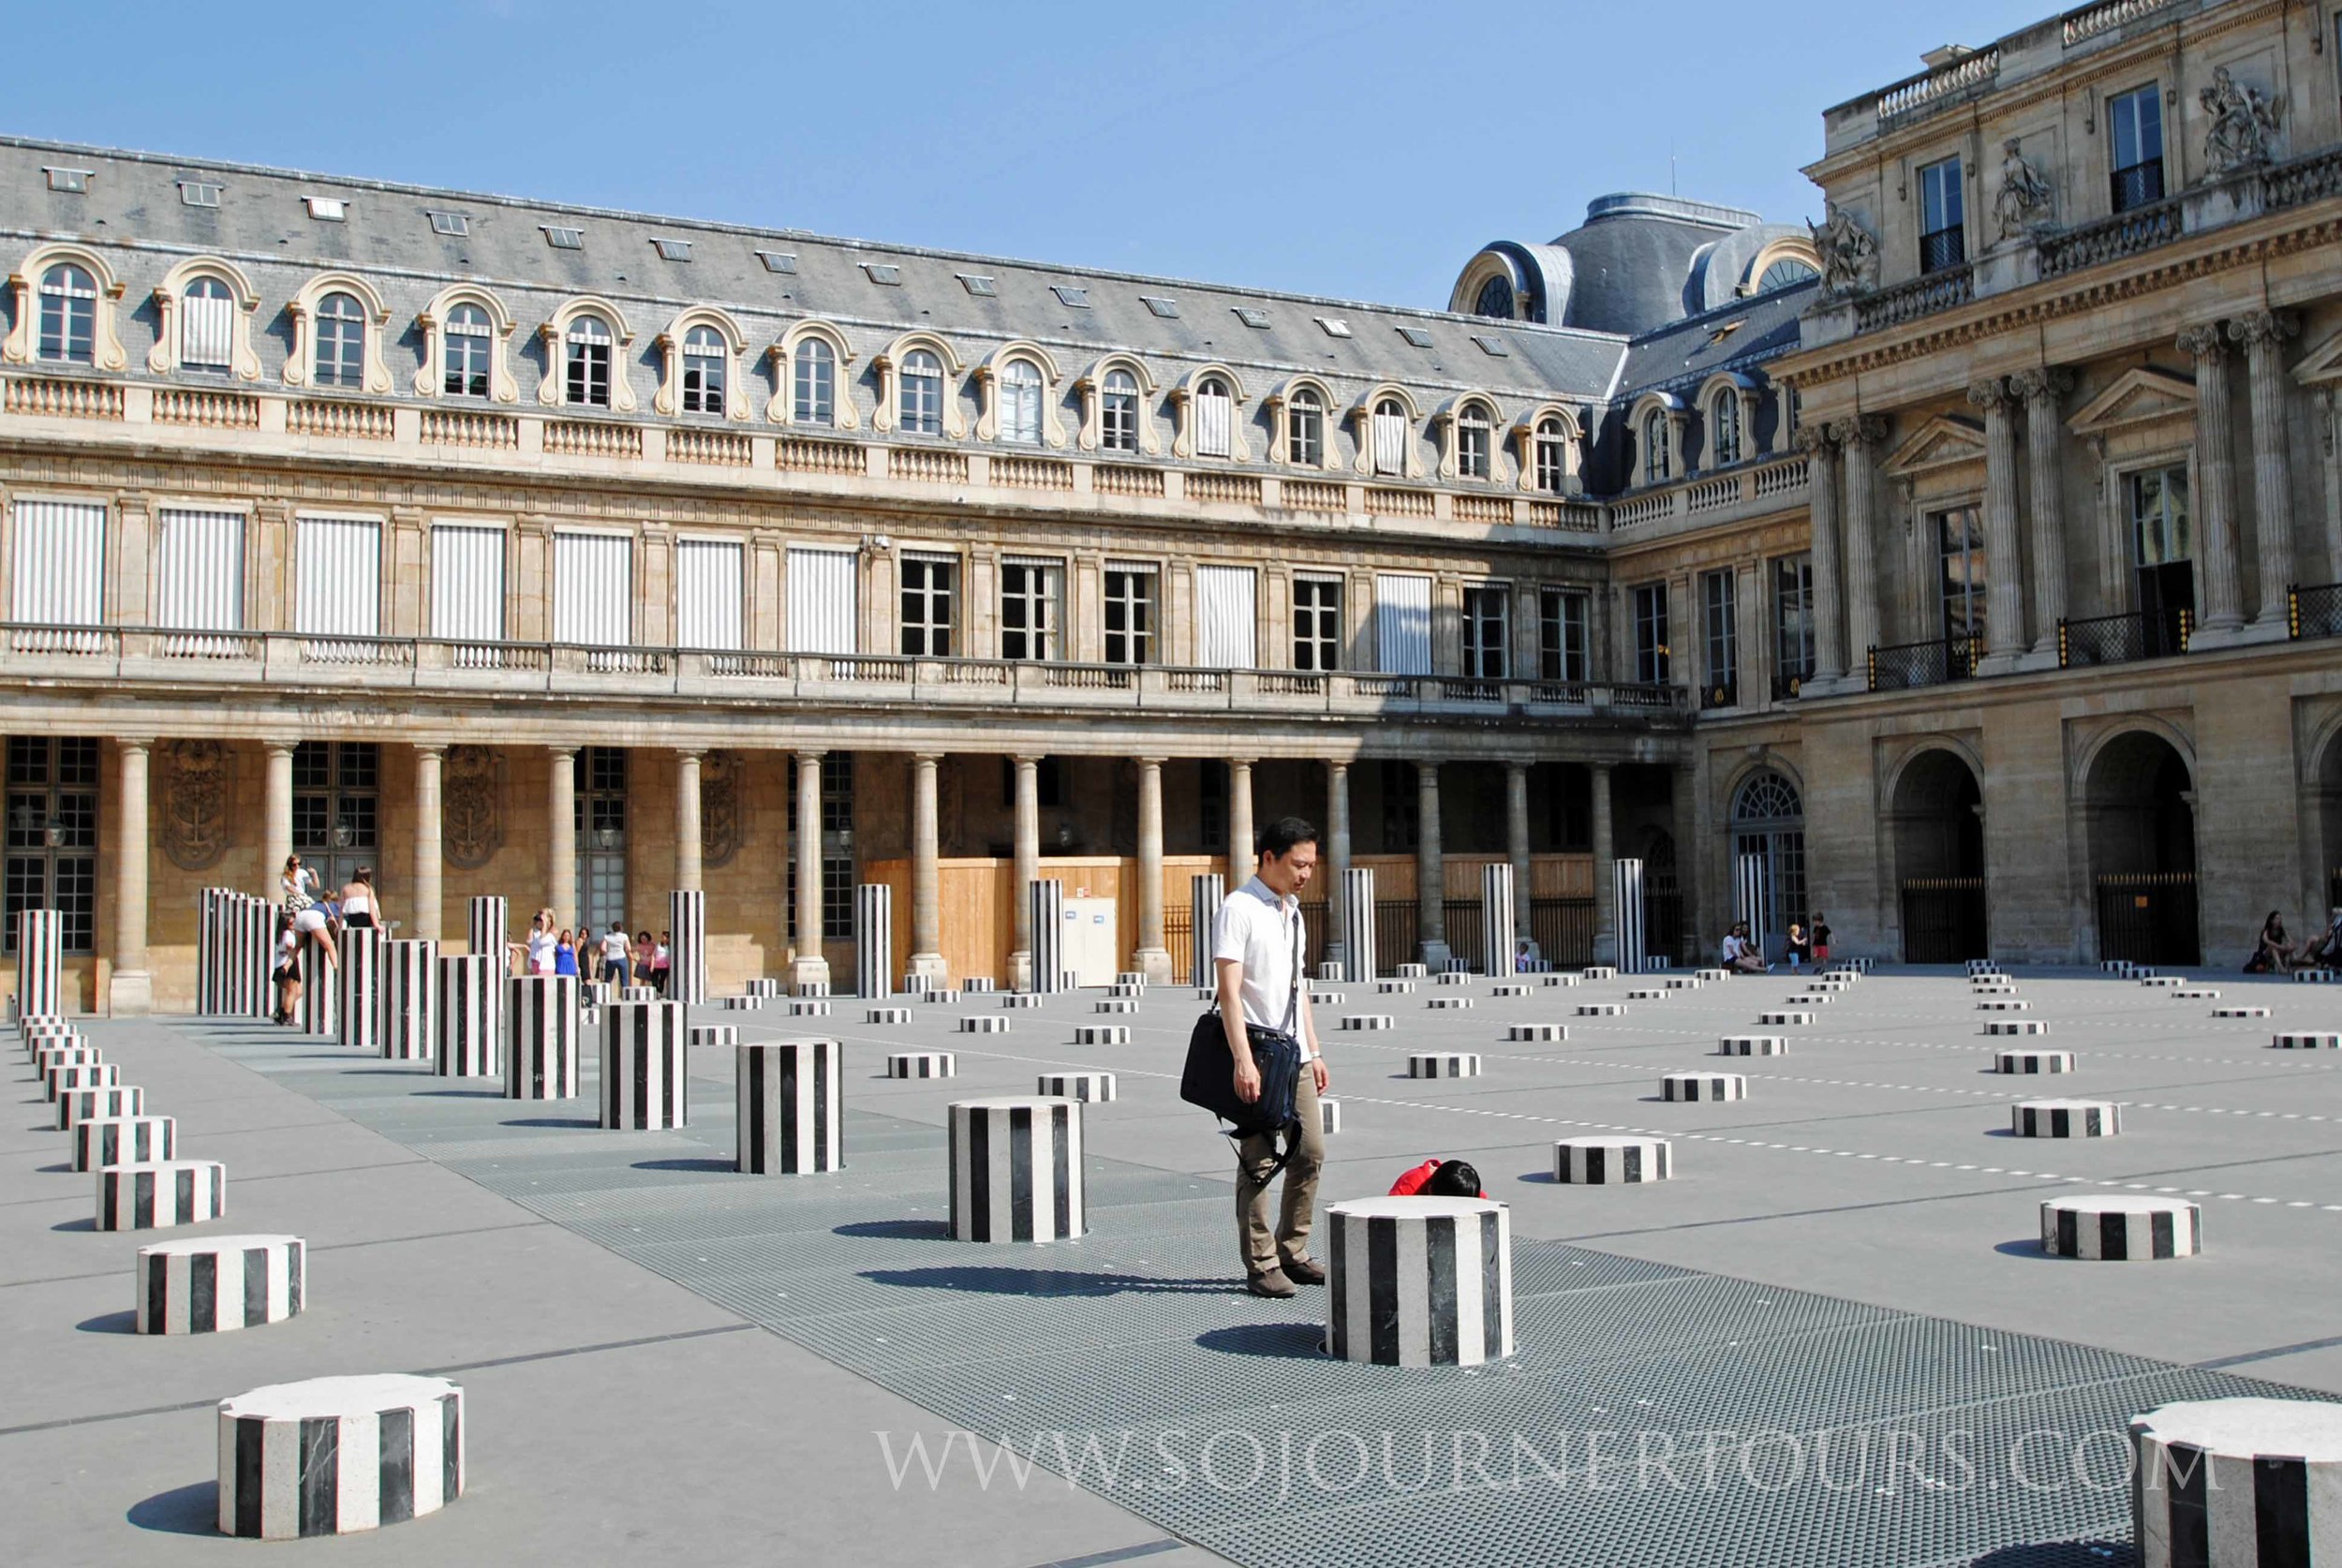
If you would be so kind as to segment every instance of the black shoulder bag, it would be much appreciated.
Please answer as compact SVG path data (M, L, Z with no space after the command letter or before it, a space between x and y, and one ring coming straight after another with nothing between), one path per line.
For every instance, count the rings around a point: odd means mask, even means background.
M1246 1023L1245 1033L1260 1080L1260 1098L1248 1103L1238 1096L1233 1081L1234 1062L1218 1004L1201 1014L1192 1031L1180 1089L1181 1099L1207 1110L1233 1126L1225 1134L1234 1140L1255 1134L1282 1137L1283 1146L1270 1173L1282 1169L1297 1148L1302 1131L1297 1109L1297 1081L1303 1056L1297 1038L1302 923L1294 919L1293 979L1282 1029Z

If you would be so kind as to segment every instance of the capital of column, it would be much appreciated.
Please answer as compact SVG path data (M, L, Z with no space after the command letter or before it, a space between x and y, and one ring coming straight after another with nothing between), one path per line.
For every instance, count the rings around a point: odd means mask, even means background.
M414 743L411 748L419 758L427 757L437 759L443 759L449 747L445 743Z
M696 762L704 760L705 753L704 748L691 747L677 747L673 753L679 761Z
M276 758L289 759L297 751L300 742L296 740L273 740L264 743L267 753L272 759Z
M1988 411L2006 408L2012 401L2009 385L2002 378L1995 377L1970 385L1966 390L1966 401L1973 407Z
M553 745L546 747L551 757L574 759L581 748L574 746Z
M1874 446L1885 440L1888 431L1887 420L1877 415L1858 415L1831 422L1830 425L1831 437L1837 444L1850 452Z
M2195 359L2199 366L2216 364L2225 359L2228 351L2218 323L2207 323L2183 330L2175 338L2176 347Z
M144 753L150 751L156 743L156 738L152 736L116 736L113 744L125 753Z
M2297 334L2300 329L2299 318L2290 312L2259 310L2230 319L2226 329L2229 338L2246 347L2248 350L2271 348Z
M2046 403L2053 407L2075 384L2075 377L2068 368L2053 366L2040 366L2023 370L2009 377L2008 386L2032 408Z
M1797 450L1812 455L1826 455L1834 448L1835 442L1829 426L1825 423L1801 426L1794 432L1793 444Z

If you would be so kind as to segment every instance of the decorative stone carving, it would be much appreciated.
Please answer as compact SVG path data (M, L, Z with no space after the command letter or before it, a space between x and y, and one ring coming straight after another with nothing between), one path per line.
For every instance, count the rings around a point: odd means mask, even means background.
M712 749L703 756L700 770L702 830L702 858L704 866L720 866L729 864L738 852L742 841L741 760L736 752Z
M1822 291L1826 297L1842 298L1875 288L1879 263L1877 240L1834 202L1826 202L1826 215L1822 224L1807 226L1822 262Z
M215 740L185 739L170 742L163 749L164 779L163 839L165 851L173 864L185 870L203 870L216 864L227 846L232 776L230 756L226 747Z
M2053 190L2049 181L2038 168L2022 155L2020 139L2010 138L2003 142L2004 157L1994 206L2000 238L2006 240L2034 232L2050 226L2053 218Z
M460 745L448 747L444 758L442 782L442 851L447 863L461 868L477 869L487 864L502 844L500 799L496 754L489 747Z
M2273 158L2272 142L2277 130L2284 103L2282 95L2263 95L2258 90L2235 81L2226 65L2215 68L2212 83L2200 91L2199 101L2209 119L2205 136L2205 157L2211 178L2267 164Z

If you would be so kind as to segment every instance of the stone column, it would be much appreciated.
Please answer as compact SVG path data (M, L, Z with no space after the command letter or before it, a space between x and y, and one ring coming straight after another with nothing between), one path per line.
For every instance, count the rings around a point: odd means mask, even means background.
M1346 962L1345 920L1345 876L1350 867L1352 848L1348 773L1347 762L1328 762L1327 812L1320 875L1326 881L1327 933L1323 957L1327 962Z
M574 784L575 748L556 747L548 749L547 836L548 872L546 905L553 910L556 927L576 925L578 891Z
M1506 810L1508 856L1513 871L1514 903L1511 925L1516 943L1532 936L1531 909L1531 864L1528 788L1529 763L1516 761L1506 762Z
M1614 855L1611 824L1611 763L1591 763L1591 842L1594 885L1595 925L1593 954L1596 963L1610 964L1617 960L1617 916L1612 862Z
M1229 778L1228 821L1228 865L1227 891L1232 894L1244 885L1255 875L1256 860L1251 760L1233 760L1227 763Z
M115 740L118 773L119 822L113 894L114 928L111 970L105 1004L112 1016L143 1015L152 1012L153 1000L147 940L149 889L149 762L153 740L149 737L125 737Z
M2229 322L2229 336L2246 345L2254 457L2253 504L2260 585L2255 630L2279 637L2286 635L2288 623L2287 591L2294 580L2293 523L2290 477L2290 447L2280 346L2298 331L2298 319L2288 312L2256 311Z
M2197 593L2200 613L2199 630L2219 637L2235 631L2242 626L2233 503L2231 410L2227 378L2228 350L2216 324L2187 329L2178 335L2177 346L2194 358L2198 398L2196 525L2201 570Z
M1809 473L1810 547L1815 626L1815 667L1812 678L1816 686L1842 678L1846 669L1841 617L1839 512L1836 450L1824 426L1810 426L1797 431L1797 445L1807 453Z
M2012 390L2024 400L2029 530L2033 555L2034 659L2053 663L2057 654L2058 623L2067 615L2067 577L2062 504L2062 443L2066 435L2060 415L2062 395L2072 387L2072 373L2053 367L2026 370L2009 380Z
M695 750L678 750L675 806L675 860L674 891L703 892L703 834L701 777L702 753Z
M286 861L292 851L292 761L298 743L288 741L266 742L266 768L264 792L264 861L261 870L261 895L274 903L280 899L280 880Z
M411 879L412 925L407 935L415 939L439 939L443 933L442 774L444 747L434 745L415 746L413 866Z
M2006 673L2024 647L2021 555L2018 537L2015 399L2005 380L1995 377L1969 386L1966 399L1985 416L1986 491L1982 511L1987 570L1986 647L1980 666L1985 673Z
M1886 421L1874 415L1833 422L1830 430L1844 453L1847 673L1856 683L1867 685L1868 655L1878 636L1879 600L1875 580L1876 545L1874 529L1873 448L1886 436Z
M911 973L942 983L948 976L948 966L941 952L940 883L940 845L938 800L938 769L941 759L939 754L921 753L912 758L912 800Z
M1444 852L1442 845L1438 761L1419 761L1416 765L1418 784L1418 848L1417 852L1418 959L1436 969L1452 955L1445 938L1445 916Z
M1165 939L1162 777L1163 758L1138 759L1138 887L1137 947L1133 958L1133 966L1151 983L1168 984L1175 979Z
M822 752L805 750L794 755L797 771L796 856L797 878L795 917L797 939L790 973L791 989L801 994L808 984L825 984L830 978L823 939Z
M1037 773L1040 758L1030 756L1014 757L1013 936L1008 984L1015 990L1032 989L1032 938L1030 885L1039 875L1039 831Z

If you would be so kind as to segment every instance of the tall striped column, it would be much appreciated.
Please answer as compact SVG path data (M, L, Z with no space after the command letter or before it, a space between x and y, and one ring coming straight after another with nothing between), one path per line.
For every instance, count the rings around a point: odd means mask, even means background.
M1767 912L1770 907L1767 859L1761 854L1749 853L1738 856L1736 862L1736 919L1747 925L1750 941L1758 957L1769 956L1765 945L1767 931Z
M1216 974L1211 955L1213 928L1219 909L1225 896L1225 877L1219 873L1191 875L1191 934L1193 984L1198 991L1215 989Z
M386 940L380 929L345 928L340 937L338 981L339 1038L342 1044L372 1052L380 1049L381 969Z
M297 947L303 980L300 1005L301 1028L304 1033L322 1036L338 1036L339 1002L341 991L339 965L330 963L318 939L304 933Z
M1647 966L1644 889L1644 863L1639 859L1620 859L1613 862L1614 895L1617 926L1617 968L1624 973L1643 972Z
M687 1007L679 1001L611 1001L601 1006L600 1126L615 1130L655 1130L684 1127L689 1124Z
M434 1046L435 1072L443 1076L494 1076L501 1070L500 975L504 961L502 954L477 954L464 956L442 956L437 959Z
M1488 1199L1388 1197L1337 1203L1326 1210L1332 1233L1327 1266L1329 1297L1326 1347L1329 1354L1357 1362L1394 1366L1478 1365L1509 1356L1514 1349L1508 1209Z
M217 1528L224 1535L278 1540L348 1533L402 1522L438 1511L462 1496L465 1473L462 1389L444 1379L401 1374L322 1378L264 1387L221 1401L217 1415Z
M21 910L18 929L18 955L17 1017L62 1016L61 979L62 912L52 909Z
M856 994L863 999L887 1000L894 993L894 951L891 884L860 884L855 891L855 913Z
M1482 875L1482 906L1483 973L1493 978L1509 978L1517 972L1514 912L1515 884L1514 867L1508 863L1484 865Z
M276 999L269 977L275 964L277 907L263 898L240 894L231 895L226 917L228 925L228 984L224 1000L231 1015L263 1017L273 1014Z
M437 1000L437 939L392 939L381 945L379 1046L382 1058L393 1060L429 1060L433 1053Z
M1027 885L1031 931L1030 990L1037 994L1056 994L1064 990L1064 951L1063 882L1057 879L1033 879Z
M224 1001L226 978L225 941L229 927L227 912L230 889L215 886L201 889L199 895L197 1012L199 1016L217 1016L226 1014Z
M510 929L509 898L499 895L476 895L468 898L467 928L467 952L474 956L493 956L498 977L505 973L510 953Z
M670 971L666 998L669 1001L689 1004L705 1003L709 998L706 943L706 893L678 890L670 894Z
M1072 1101L1047 1097L1001 1097L952 1103L948 1109L949 1185L952 1237L956 1240L988 1242L1044 1242L1078 1236L1086 1232L1082 1106Z
M1376 943L1375 873L1371 867L1347 869L1343 874L1343 902L1341 915L1343 931L1345 979L1354 984L1369 984L1378 978Z
M736 1052L737 1169L746 1175L816 1174L843 1168L842 1044L837 1039L805 1039L737 1045Z
M579 1040L579 981L573 976L511 976L505 983L506 1098L516 1100L567 1099L577 1095Z

